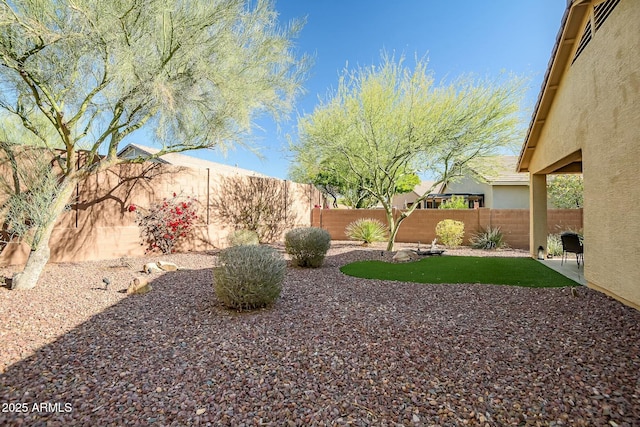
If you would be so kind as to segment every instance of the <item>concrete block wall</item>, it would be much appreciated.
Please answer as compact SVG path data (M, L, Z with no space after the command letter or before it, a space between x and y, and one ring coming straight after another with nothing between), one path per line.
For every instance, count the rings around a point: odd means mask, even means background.
M485 228L490 225L493 228L500 227L507 243L514 248L525 249L529 248L529 209L488 209L490 212L489 219L489 223L480 225Z
M361 218L369 218L378 220L387 225L386 215L384 211L379 209L370 209L366 210L354 209L323 209L313 208L313 222L312 226L324 228L329 231L333 240L347 240L348 238L345 233L345 227L352 222Z
M451 219L464 222L465 228L465 232L463 240L463 244L468 244L469 240L478 229L479 223L478 210L453 210L426 209L415 211L401 223L396 242L412 242L431 243L436 236L435 230L438 223L443 220L447 219ZM401 212L396 210L395 214L396 218L400 216Z
M465 234L463 244L469 244L469 239L481 229L489 227L500 227L505 237L506 242L513 248L524 249L529 249L529 209L497 209L481 208L465 210L447 210L431 209L417 210L404 220L397 235L396 242L415 243L419 242L427 244L436 238L435 229L438 222L445 219L452 219L464 222L465 226ZM362 210L342 209L322 209L314 208L311 214L311 225L328 230L334 240L344 240L348 239L344 232L347 225L360 218L374 218L388 224L383 210L377 209ZM548 211L548 233L557 233L570 229L577 230L582 229L582 209L554 209ZM402 211L394 210L394 217L398 218Z

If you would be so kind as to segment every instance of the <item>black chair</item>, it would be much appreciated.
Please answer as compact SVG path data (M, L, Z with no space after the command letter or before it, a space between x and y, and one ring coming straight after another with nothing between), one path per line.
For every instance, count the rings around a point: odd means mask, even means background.
M561 238L563 249L563 254L561 264L562 265L566 259L567 253L575 253L578 266L580 266L581 262L584 264L583 251L583 245L578 234L571 232L566 232L561 234Z

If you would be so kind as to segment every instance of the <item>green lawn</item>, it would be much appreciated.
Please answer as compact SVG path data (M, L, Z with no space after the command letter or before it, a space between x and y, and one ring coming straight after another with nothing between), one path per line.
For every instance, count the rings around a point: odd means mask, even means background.
M549 268L534 259L528 258L475 257L465 256L435 256L408 263L392 263L380 261L361 261L342 266L341 271L347 275L364 278L435 284L440 283L475 283L508 285L530 287L554 287L577 286L577 283Z

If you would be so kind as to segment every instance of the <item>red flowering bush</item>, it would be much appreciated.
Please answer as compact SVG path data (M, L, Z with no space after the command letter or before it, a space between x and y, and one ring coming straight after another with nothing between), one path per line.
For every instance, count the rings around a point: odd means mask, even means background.
M172 198L166 198L151 205L148 210L144 210L133 204L129 206L127 210L136 214L136 222L141 229L140 233L144 244L148 245L146 252L160 251L164 254L173 253L177 241L188 236L192 231L194 223L197 219L197 200L190 197L181 197L174 193Z

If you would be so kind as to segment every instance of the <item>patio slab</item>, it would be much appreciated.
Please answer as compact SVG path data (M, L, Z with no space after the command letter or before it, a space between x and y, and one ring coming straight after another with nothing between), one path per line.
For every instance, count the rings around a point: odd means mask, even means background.
M582 285L586 285L586 281L584 275L584 266L582 263L579 267L575 258L569 257L563 264L561 257L557 257L552 259L539 260L539 262Z

